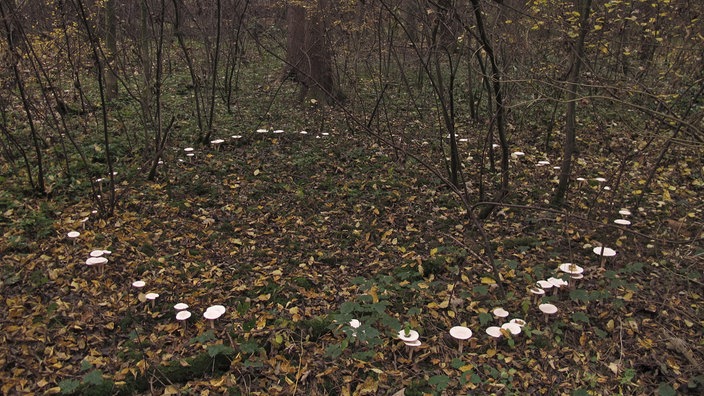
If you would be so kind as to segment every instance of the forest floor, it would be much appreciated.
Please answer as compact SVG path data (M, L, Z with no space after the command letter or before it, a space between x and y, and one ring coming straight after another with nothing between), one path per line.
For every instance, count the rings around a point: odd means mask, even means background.
M525 207L500 207L482 224L490 239L486 246L451 192L432 174L411 159L404 160L367 137L331 127L304 134L285 124L283 134L246 132L241 139L228 138L221 148L198 147L190 160L179 146L168 153L160 178L154 182L116 178L120 204L112 218L93 215L94 201L63 196L35 198L23 193L5 167L0 198L0 340L0 381L2 394L166 394L321 395L518 394L525 395L700 394L704 389L704 290L702 274L703 165L701 155L673 147L646 190L644 183L657 152L646 151L633 157L627 172L588 139L577 171L588 180L570 189L568 211L545 211L557 170L536 163L546 158L530 147L516 147L527 154L512 160L512 192L505 202ZM556 268L567 261L584 267L584 279L541 298L559 307L556 315L543 316L528 289L539 280L560 275ZM526 320L521 334L493 339L484 330L514 317ZM475 333L462 351L447 330L463 323ZM398 330L408 327L418 331L422 345L412 349L396 338ZM84 261L94 249L111 250L104 268L87 266ZM175 319L174 303L185 302L194 315L184 325ZM227 307L224 316L210 323L201 316L214 303ZM597 246L612 246L618 253L603 264L591 250ZM620 208L629 208L631 227L614 225ZM625 139L612 141L608 151L627 152ZM495 279L487 249L489 245L501 279ZM511 313L504 319L492 315L497 306ZM152 303L143 298L148 291L160 294ZM73 241L65 235L74 229L82 234ZM362 322L356 331L348 325L352 318ZM131 286L137 279L147 283L142 289ZM605 185L592 179L605 176Z

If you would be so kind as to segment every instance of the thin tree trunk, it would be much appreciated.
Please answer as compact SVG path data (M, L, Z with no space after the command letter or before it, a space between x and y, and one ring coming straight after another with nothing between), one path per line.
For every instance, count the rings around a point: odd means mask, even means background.
M555 191L552 201L552 205L557 206L562 206L569 186L572 162L573 157L576 152L576 101L581 67L584 54L584 48L585 38L588 32L588 20L591 9L591 0L575 0L575 5L580 13L580 27L578 39L572 52L572 63L567 82L567 103L564 147L559 179L559 183Z
M106 100L111 101L117 97L118 91L118 82L116 74L116 68L114 64L114 60L117 52L117 29L116 6L115 0L107 0L105 5L106 19L106 47L107 51L106 58L106 68L109 69L105 72L106 88Z
M502 151L501 164L501 190L498 195L494 200L499 202L508 194L510 177L509 168L509 151L508 142L506 136L506 126L504 101L502 89L501 74L493 48L486 32L479 0L471 0L473 11L475 15L476 23L479 34L480 43L487 55L491 68L491 83L493 96L493 100L496 106L496 123L500 146ZM481 219L486 218L494 208L493 206L486 206L481 212L478 217Z

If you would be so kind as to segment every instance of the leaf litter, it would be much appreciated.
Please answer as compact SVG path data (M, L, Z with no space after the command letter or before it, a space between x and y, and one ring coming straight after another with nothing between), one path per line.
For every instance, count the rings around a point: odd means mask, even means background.
M637 393L670 383L680 390L700 391L704 385L701 297L701 243L671 244L661 242L675 238L664 227L673 194L659 194L653 202L643 202L631 229L654 238L648 242L612 226L610 198L588 183L575 196L576 207L591 208L590 216L566 216L518 208L506 208L484 224L500 262L501 280L496 280L481 257L487 252L471 238L471 226L464 223L463 213L424 170L410 166L400 169L393 159L359 139L289 139L286 133L212 151L168 174L169 179L132 186L115 218L82 220L92 211L88 201L62 208L54 226L56 235L37 242L33 251L17 251L3 242L0 363L3 394L39 392L50 394L111 381L114 390L145 392L144 380L172 395L180 391L245 394L378 394L445 389L455 392L545 394L569 394L578 389L607 393ZM383 311L365 315L408 323L420 331L423 343L412 356L382 327L376 341L349 344L334 317L345 303L355 301ZM587 275L575 288L546 297L561 309L546 323L526 291L536 281L557 274L556 268L563 262L580 263ZM496 323L490 312L497 305L528 322L522 333L495 341L478 331ZM516 191L531 191L520 204L540 206L551 186L532 186L524 175L516 175ZM695 198L702 188L688 184L695 190L680 192L680 221L701 215L702 205ZM617 240L619 258L598 273L599 262L587 247ZM477 333L461 356L447 330L463 322ZM94 248L113 251L103 273L82 263ZM194 374L198 353L227 357L224 363ZM186 302L195 314L185 328L174 320L174 303ZM222 304L228 311L211 326L199 318L211 304ZM657 179L667 192L675 168L668 168ZM178 377L165 379L166 372L177 367L194 369ZM507 286L510 296L501 301L495 287L497 281ZM152 304L140 300L143 291L161 294ZM64 237L68 231L82 229L75 243ZM335 358L327 352L334 346L345 346ZM144 280L144 289L131 287L134 280Z

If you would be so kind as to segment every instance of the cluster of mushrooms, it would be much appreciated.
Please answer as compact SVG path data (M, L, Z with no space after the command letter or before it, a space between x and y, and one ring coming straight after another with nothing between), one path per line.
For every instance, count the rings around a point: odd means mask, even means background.
M174 307L176 320L182 323L185 331L187 328L187 320L193 315L188 309L190 308L188 304L179 301ZM226 312L226 308L222 305L213 305L204 310L203 317L210 322L211 329L214 329L214 321L222 316ZM153 303L159 297L158 293L151 292L144 294L144 298L151 301ZM147 284L143 280L133 281L132 286L138 289L142 288Z
M559 289L571 286L570 282L574 283L583 278L584 267L571 263L564 263L558 266L558 270L571 280L570 281L558 277L551 277L545 280L537 281L535 286L528 291L534 295L536 304L551 288L556 294ZM522 327L526 325L526 321L519 318L513 318L498 326L490 326L486 328L485 333L496 341L503 337L516 336L522 332ZM418 331L407 328L398 331L397 337L409 348L409 360L411 359L414 349L422 345ZM454 326L449 331L450 336L458 341L458 352L462 353L465 342L473 336L472 330L465 326ZM550 316L558 312L557 306L550 303L539 303L538 308L544 315L546 324ZM596 247L592 251L602 258L602 266L605 259L617 255L613 249L605 247ZM509 312L499 306L491 311L496 319L503 320L509 316ZM358 329L362 323L357 319L352 319L348 324L352 329L351 336L356 337Z

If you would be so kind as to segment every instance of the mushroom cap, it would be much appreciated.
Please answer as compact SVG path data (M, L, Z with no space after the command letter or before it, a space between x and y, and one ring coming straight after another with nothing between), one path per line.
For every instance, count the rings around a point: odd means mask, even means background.
M498 307L493 310L493 313L495 316L503 318L508 316L509 314L510 313L501 307Z
M104 257L91 257L87 259L85 263L90 266L98 264L103 264L108 262L108 259Z
M189 152L195 151L193 150L195 149L191 147L187 147L183 149L184 151L188 153Z
M191 312L190 312L186 310L182 310L176 313L176 319L180 321L186 320L192 316Z
M550 162L546 160L540 160L542 161L538 161L537 164L539 166L545 166L550 164Z
M136 281L135 280L132 284L133 287L137 288L141 288L145 286L147 284L144 281L140 280Z
M472 333L471 329L468 328L464 326L453 326L449 331L450 335L454 338L460 340L465 340L471 338L473 333Z
M151 293L147 293L145 296L146 299L150 300L154 300L158 298L160 294L152 292Z
M562 279L554 277L551 277L546 280L550 283L555 287L558 288L569 285L568 284L568 282Z
M620 225L631 225L631 221L630 221L626 219L618 219L614 220L614 223Z
M268 129L267 129L259 128L261 129L257 129L256 132L259 133L267 133L268 131Z
M544 289L549 289L553 287L554 285L550 282L547 280L540 280L535 283L541 288Z
M209 307L205 310L208 311L219 312L220 314L221 315L225 313L226 312L226 308L222 305L214 305Z
M618 212L620 215L624 216L628 216L632 214L631 211L625 208L621 208Z
M98 250L94 250L89 253L90 257L99 257L103 255L104 253L104 251L99 249Z
M601 177L597 177L592 180L594 180L598 182L605 182L608 180L605 178Z
M575 264L571 263L563 263L557 268L561 271L571 275L580 274L582 274L584 270L583 268Z
M491 326L486 329L486 333L490 336L494 338L500 338L502 335L501 328L497 326Z
M543 295L545 294L545 290L543 288L539 287L532 287L528 290L533 294L539 295Z
M242 137L242 135L232 135L231 138L234 139L241 139Z
M406 331L402 328L398 333L398 338L407 343L411 343L417 341L419 338L419 334L416 330L411 330L408 332L408 336L406 336Z
M67 233L67 237L70 238L76 238L80 236L80 232L76 231L71 231Z
M404 342L406 346L411 347L418 347L422 345L422 342L419 340L413 340L415 341L405 342Z
M526 321L522 319L518 318L515 318L510 320L510 323L514 323L521 327L525 326L526 325Z
M284 133L284 130L280 129L276 129L278 130L274 130L273 133L275 134L279 134Z
M516 335L521 333L521 326L516 323L510 322L506 323L504 323L501 327L501 328L509 331L512 335Z
M582 182L582 181L586 181L586 179L582 177L577 177L576 180Z
M203 313L203 317L209 320L213 320L217 319L221 316L222 316L224 312L219 310L212 310L208 309Z
M361 326L361 322L357 319L351 319L349 323L350 327L355 328L355 329L360 327Z
M188 309L189 307L189 305L184 303L178 303L174 305L174 309L178 311L182 311Z
M584 278L584 275L582 274L572 274L570 275L571 279L575 280L579 280Z
M600 256L611 257L615 256L617 254L616 251L611 248L605 247L596 247L592 249L594 253Z
M548 303L544 303L539 305L539 310L546 314L552 314L557 313L558 309L555 305Z
M225 141L222 139L214 139L216 140L212 140L210 143L215 145L223 143Z

